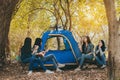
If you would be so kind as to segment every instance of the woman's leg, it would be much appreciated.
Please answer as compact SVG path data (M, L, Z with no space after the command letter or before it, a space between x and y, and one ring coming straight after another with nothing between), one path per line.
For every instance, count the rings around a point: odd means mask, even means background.
M35 60L36 56L34 54L30 59L29 70L30 71L34 70L33 69L33 64Z
M29 58L27 58L23 60L22 59L22 63L30 63L30 61L31 57Z
M98 64L102 66L104 64L97 55L95 58Z
M37 61L41 68L45 71L48 69L44 66L44 62L40 59L42 58L38 58Z
M82 69L85 59L92 59L94 57L92 55L84 54L83 53L81 57L79 61L78 59L79 63L80 66L74 70L76 71L80 70L81 67Z
M93 55L91 54L85 54L85 59L92 60L93 59Z
M44 57L44 61L53 61L53 64L56 69L58 66L58 64L56 58L55 59L54 55L50 54L50 55Z
M38 63L43 70L46 71L46 67L44 65L43 60L42 62L41 58L38 57L37 59L36 56L32 56L30 60L29 71L32 71L33 69L33 67L34 63Z
M85 58L85 54L82 54L81 60L79 62L80 67L82 68Z
M80 65L81 67L84 63L85 59L92 60L93 56L88 54L82 54L82 56L80 61Z
M81 67L82 69L85 58L85 54L81 54L83 55L78 59L79 65L75 70L75 71L79 71Z
M106 65L106 59L104 53L101 57L101 59L104 65Z

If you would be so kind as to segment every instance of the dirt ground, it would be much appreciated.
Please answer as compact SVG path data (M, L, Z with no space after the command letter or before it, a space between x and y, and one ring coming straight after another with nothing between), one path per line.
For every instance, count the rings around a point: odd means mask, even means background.
M14 63L10 64L9 66L5 66L3 70L0 70L0 80L107 80L107 68L103 69L96 68L96 66L90 65L88 69L83 70L76 72L72 69L68 70L64 70L64 72L60 73L56 72L53 74L47 74L41 71L34 71L32 75L30 76L27 75L28 72L27 69L23 70L21 66L19 65L21 64L16 63L12 64Z

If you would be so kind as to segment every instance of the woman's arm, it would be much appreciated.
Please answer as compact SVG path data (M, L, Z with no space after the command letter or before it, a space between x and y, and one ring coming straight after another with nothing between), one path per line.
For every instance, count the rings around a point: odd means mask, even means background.
M47 52L50 50L45 50L47 51L42 51L37 54L38 55L42 56L43 57L46 53Z
M98 49L98 46L96 46L95 50L95 54L97 54L101 51Z
M102 56L104 53L104 51L102 51L101 47L99 47L100 55Z
M37 49L34 49L32 53L33 54L35 54L36 56L37 52Z
M33 49L32 54L38 55L38 52L39 46L35 45Z
M81 52L83 52L82 48L83 47L78 45L78 49L79 48Z
M93 54L94 52L94 45L92 44L89 45L90 49L90 52L87 54Z

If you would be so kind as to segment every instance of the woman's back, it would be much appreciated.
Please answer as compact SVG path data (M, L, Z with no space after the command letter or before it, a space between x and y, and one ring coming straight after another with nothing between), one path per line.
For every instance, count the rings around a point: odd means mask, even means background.
M32 52L30 48L30 50L25 48L24 45L21 49L21 60L23 60L27 58L30 58L32 56Z
M32 56L31 43L31 38L27 37L24 42L24 44L21 49L21 59L22 61L27 58L30 58Z

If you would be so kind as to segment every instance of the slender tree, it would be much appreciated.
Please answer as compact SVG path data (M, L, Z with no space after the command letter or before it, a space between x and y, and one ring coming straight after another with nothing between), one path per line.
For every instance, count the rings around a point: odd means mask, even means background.
M7 41L6 40L8 39L8 35L10 26L11 18L12 20L12 15L14 11L16 4L20 1L18 0L0 0L0 18L1 16L0 21L0 66L4 65L2 64L5 63L6 56L5 53L5 49L7 44L6 43Z

